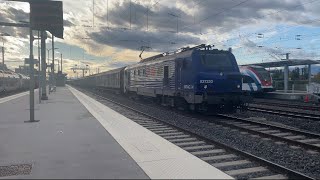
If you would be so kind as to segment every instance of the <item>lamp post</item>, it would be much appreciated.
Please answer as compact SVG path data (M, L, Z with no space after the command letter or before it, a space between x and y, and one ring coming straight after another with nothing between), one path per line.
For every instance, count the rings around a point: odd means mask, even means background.
M52 81L51 81L53 77L52 78L52 73L49 73L49 69L48 67L49 81L49 95L51 90L51 85ZM47 48L48 54L48 64L49 66L50 62L49 58L50 52L52 49L52 48L48 49ZM53 50L58 49L60 48L53 48Z
M47 48L48 54L48 64L50 64L49 57L50 54L49 54L52 49L52 48L48 49ZM58 49L60 48L54 48L54 50Z
M1 33L0 35L2 38L3 43L2 50L2 62L3 68L2 66L4 72L5 69L4 60L5 47L4 49L4 40L3 36L11 36L7 33Z
M61 60L60 58L61 62L60 64L61 66L60 70L62 75L63 69L62 71L63 66L62 61L63 54L61 52L60 54Z
M55 59L58 61L58 73L60 73L61 72L62 74L62 58L63 54L61 52L57 52L55 53L60 54L60 62L59 59Z
M90 74L90 69L89 65L86 65L86 74L88 70L89 72L89 76Z

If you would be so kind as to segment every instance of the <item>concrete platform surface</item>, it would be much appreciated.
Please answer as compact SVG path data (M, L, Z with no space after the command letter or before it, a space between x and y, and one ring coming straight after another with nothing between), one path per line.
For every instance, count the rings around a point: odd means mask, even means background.
M306 95L308 95L308 93L306 92L296 92L292 93L291 91L286 92L288 93L281 91L278 91L274 92L269 92L264 95L265 98L275 99L284 100L302 101L303 101Z
M0 104L14 99L24 96L30 93L28 92L23 92L21 93L20 93L13 95L1 98L0 99ZM36 89L35 93L38 92Z
M233 178L198 158L111 109L71 87L57 88L57 92L51 93L48 101L44 101L40 104L36 103L36 119L41 121L37 123L23 123L29 119L29 98L28 93L23 93L0 100L0 178L25 179L55 178L66 179L95 179L99 178L112 179L228 179Z
M70 87L70 90L89 111L131 156L151 179L232 179L232 177L217 169L204 161L166 140L131 120L118 113L75 89Z
M29 101L28 93L24 93L7 98L0 98L0 177L5 178L26 178L30 179L39 178L59 178L63 179L72 178L82 178L86 179L90 178L133 179L144 179L149 178L137 164L89 112L72 94L67 88L58 88L56 92L50 94L48 101L45 101L40 105L36 103L36 119L41 121L37 123L24 123L29 117L28 105Z

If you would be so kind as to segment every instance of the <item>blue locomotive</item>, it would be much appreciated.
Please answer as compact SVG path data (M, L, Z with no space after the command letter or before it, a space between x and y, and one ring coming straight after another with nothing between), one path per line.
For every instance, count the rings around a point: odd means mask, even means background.
M137 96L152 97L160 103L164 105L186 109L199 111L224 110L232 111L238 108L246 107L247 99L242 91L242 77L237 64L235 57L230 51L218 50L204 44L191 48L183 48L175 52L161 54L142 60L138 63L114 70L86 77L82 79L75 80L71 83L84 86L97 88L118 90L122 93Z

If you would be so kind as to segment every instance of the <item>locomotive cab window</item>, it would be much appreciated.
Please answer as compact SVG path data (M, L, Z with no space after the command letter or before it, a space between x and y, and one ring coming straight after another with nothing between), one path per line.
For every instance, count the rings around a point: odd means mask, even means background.
M254 80L249 76L244 75L243 78L243 83L254 83Z
M259 75L261 79L266 81L270 81L271 79L269 74L267 70L263 68L253 68L254 70L258 72L258 77Z
M223 70L229 70L233 69L232 61L231 60L228 56L227 54L202 54L201 57L201 64L208 68L212 69Z

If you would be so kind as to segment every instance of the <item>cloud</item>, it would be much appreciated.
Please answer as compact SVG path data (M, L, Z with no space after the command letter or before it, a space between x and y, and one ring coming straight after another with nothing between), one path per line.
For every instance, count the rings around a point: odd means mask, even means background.
M299 25L316 27L320 25L320 21L315 21L319 16L320 3L315 0L306 1L302 0L230 0L220 1L204 0L200 1L178 0L173 2L169 0L152 0L148 1L142 0L131 1L127 0L112 1L108 0L95 0L95 9L92 8L92 1L84 0L77 1L71 0L63 0L64 10L65 40L56 40L63 43L77 46L84 49L86 53L96 57L105 57L105 62L94 61L91 66L107 66L112 68L139 61L140 47L145 46L151 47L142 56L147 57L158 53L175 50L182 47L206 43L215 45L219 48L226 48L230 46L241 49L249 54L264 54L269 57L269 54L280 54L290 50L287 46L283 45L282 49L277 49L268 44L270 39L280 36L288 32L276 28L280 25L284 27L290 26L295 27ZM28 20L28 12L25 7L11 3L4 4L0 6L0 21L9 22L16 22L20 20ZM0 32L9 32L14 36L24 39L10 45L15 50L24 49L23 52L27 52L27 29L22 28L0 27ZM293 52L293 54L310 56L315 55L301 50L297 52ZM262 39L253 38L260 32L264 34L266 38ZM13 39L5 38L6 43ZM263 48L256 47L263 44Z
M209 42L211 40L203 36L216 35L219 39L228 37L227 33L232 33L236 30L245 26L253 26L259 24L264 21L275 24L278 23L300 23L309 19L308 15L301 13L306 10L304 4L299 0L291 0L279 1L275 0L245 1L206 1L199 3L192 1L177 1L176 6L167 5L166 1L158 3L149 3L147 4L142 1L124 1L114 2L112 6L108 11L100 12L97 17L101 23L99 24L102 26L98 32L89 33L89 36L99 43L103 44L112 45L121 48L137 49L139 46L152 44L154 51L162 51L170 46L173 50L180 47L191 44L199 44ZM298 18L292 18L298 13L302 14ZM176 34L177 30L178 23L178 34ZM108 23L108 28L105 27Z
M143 31L124 30L122 31L115 29L102 28L100 32L94 32L87 35L98 43L125 49L138 50L142 46L148 46L152 48L152 51L159 52L166 50L168 48L168 44L172 49L173 50L186 45L191 44L201 44L200 38L196 37L186 34L178 34L167 32Z
M17 23L19 23L19 21L28 21L29 16L28 13L27 13L21 9L17 9L9 6L3 6L1 7L0 8L0 22ZM11 36L23 38L27 38L28 33L28 29L27 28L23 28L11 27L0 26L0 32L5 33L9 33L10 35Z

